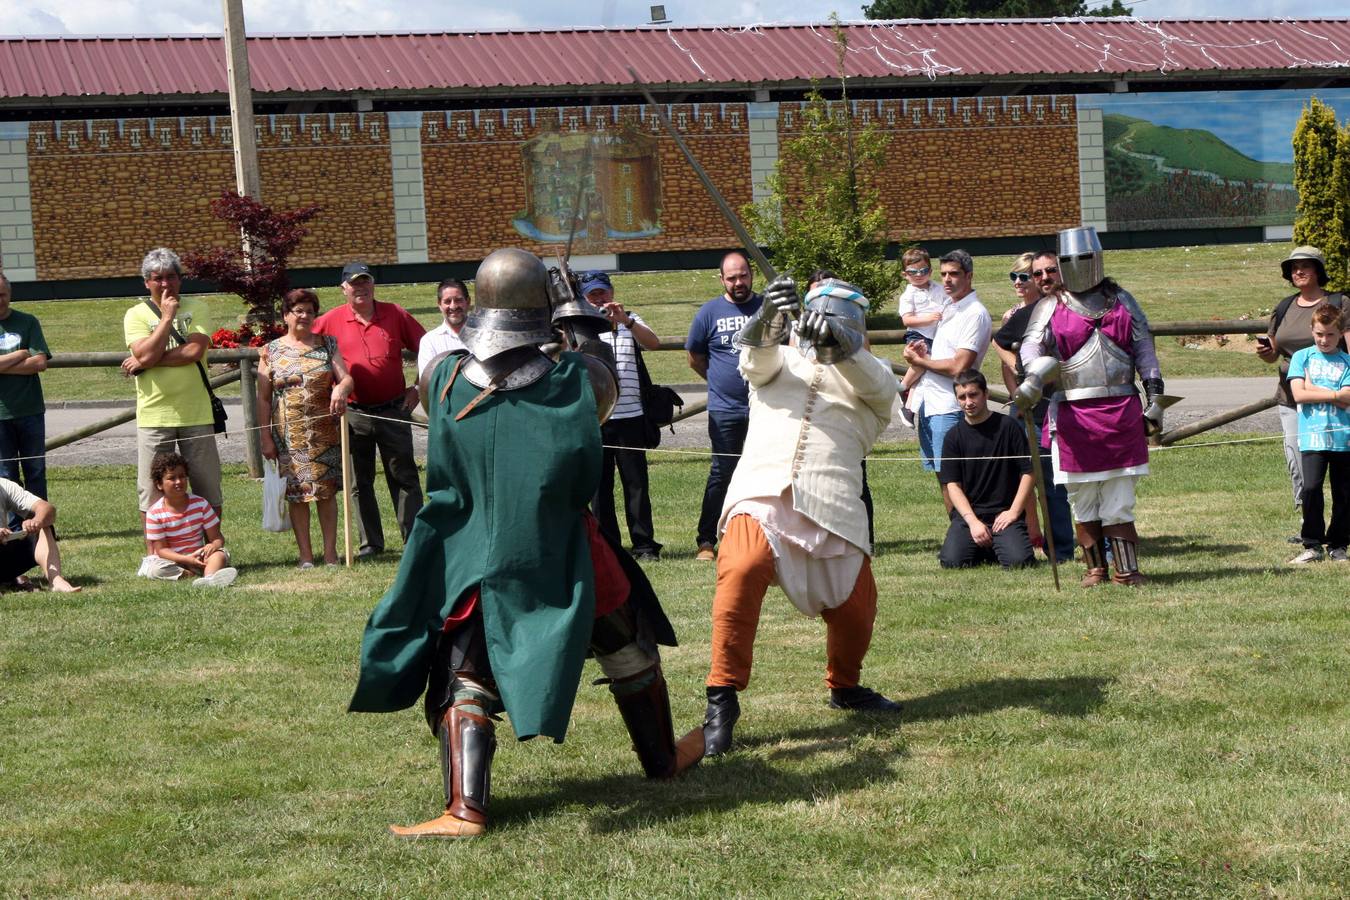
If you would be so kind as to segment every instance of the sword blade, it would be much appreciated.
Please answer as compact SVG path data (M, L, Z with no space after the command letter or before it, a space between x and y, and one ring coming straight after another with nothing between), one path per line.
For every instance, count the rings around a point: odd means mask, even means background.
M1025 411L1022 416L1027 436L1033 472L1034 489L1039 497L1039 504L1041 511L1043 540L1050 560L1055 590L1059 593L1060 587L1049 505L1049 500L1042 469L1039 442L1035 433L1035 428L1030 416L1030 411Z
M777 276L776 270L751 235L673 125L663 105L659 104L633 67L629 65L628 71L634 82L640 89L666 131L678 147L741 242L746 251L759 267L768 281L774 280Z

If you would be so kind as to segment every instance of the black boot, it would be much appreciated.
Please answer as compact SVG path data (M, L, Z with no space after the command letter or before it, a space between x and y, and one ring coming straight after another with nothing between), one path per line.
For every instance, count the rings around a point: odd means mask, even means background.
M856 711L886 713L900 713L903 708L902 704L890 700L872 689L861 686L831 689L829 704L830 708Z
M705 755L710 757L724 754L731 747L733 728L740 716L740 711L736 688L729 686L718 686L706 688L708 702L703 729L705 744Z
M667 685L658 665L626 681L631 682L645 678L652 679L638 691L624 692L624 681L612 682L611 689L647 778L671 778L698 762L703 755L703 732L696 728L677 742L674 737Z

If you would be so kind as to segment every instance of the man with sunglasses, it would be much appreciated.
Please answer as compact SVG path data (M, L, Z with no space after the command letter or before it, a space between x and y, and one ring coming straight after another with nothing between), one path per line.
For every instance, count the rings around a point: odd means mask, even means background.
M1112 582L1133 587L1144 582L1137 560L1138 538L1134 522L1135 480L1148 472L1148 435L1162 430L1164 384L1148 322L1136 299L1104 274L1102 248L1094 228L1086 227L1060 231L1058 265L1064 289L1036 305L1019 352L1027 373L1014 398L1027 413L1039 402L1045 383L1055 381L1041 444L1053 453L1056 483L1065 485L1086 567L1082 585L1087 588L1105 582L1108 572L1102 548L1103 537L1109 540L1115 571ZM1134 384L1136 371L1142 380L1146 400L1142 404Z
M1022 302L1010 311L993 338L994 349L1004 362L1003 378L1011 395L1025 376L1025 370L1018 355L1033 312L1042 302L1049 303L1054 301L1043 299L1061 290L1057 255L1048 251L1033 255L1029 252L1021 256L1009 276ZM1075 548L1074 529L1065 485L1056 482L1052 454L1046 453L1041 456L1042 473L1047 494L1050 517L1048 532L1052 539L1046 546L1047 556L1053 548L1056 562L1072 560ZM1042 398L1029 413L1039 435L1050 405L1048 398ZM1026 271L1015 271L1025 266L1029 266Z

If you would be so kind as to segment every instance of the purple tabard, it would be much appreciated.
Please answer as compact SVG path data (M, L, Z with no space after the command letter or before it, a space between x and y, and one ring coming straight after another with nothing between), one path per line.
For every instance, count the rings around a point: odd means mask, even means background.
M1127 396L1058 402L1055 420L1055 435L1058 441L1060 467L1067 472L1098 472L1147 464L1148 450L1142 415L1142 403L1136 393ZM1074 312L1061 303L1057 305L1051 318L1051 328L1056 344L1057 355L1063 360L1069 359L1087 342L1098 322ZM1132 317L1124 305L1117 303L1099 322L1104 336L1132 354Z

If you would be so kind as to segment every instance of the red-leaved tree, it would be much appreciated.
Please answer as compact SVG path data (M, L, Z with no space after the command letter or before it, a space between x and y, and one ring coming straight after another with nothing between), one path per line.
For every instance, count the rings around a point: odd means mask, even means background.
M266 328L278 323L280 301L289 288L288 259L309 233L306 224L322 210L318 205L311 204L289 212L278 212L249 197L227 190L210 204L211 213L241 232L249 249L247 256L241 245L214 248L185 254L183 262L188 274L195 278L216 283L222 290L239 295L248 307L247 322Z

